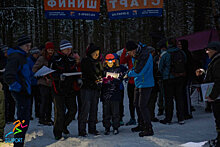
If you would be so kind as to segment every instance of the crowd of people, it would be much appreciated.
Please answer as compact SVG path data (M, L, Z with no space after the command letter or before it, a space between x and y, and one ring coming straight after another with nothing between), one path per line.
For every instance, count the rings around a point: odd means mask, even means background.
M127 90L129 101L130 120L125 125L138 125L130 130L133 132L139 132L140 137L154 135L152 122L159 122L165 125L171 124L174 110L174 98L175 100L178 123L181 125L185 124L184 120L193 118L190 94L190 87L194 77L205 82L214 82L214 86L208 98L208 103L212 108L216 122L217 134L217 138L213 141L216 146L220 146L220 111L219 107L220 103L220 42L211 42L205 49L211 61L206 72L202 69L194 70L191 52L188 49L188 44L187 40L177 40L174 38L164 39L157 43L157 50L153 47L139 42L129 41L126 44L121 54L117 53L109 53L103 56L101 48L93 43L89 44L86 50L86 56L81 59L77 52L73 50L71 42L67 40L61 40L57 51L53 42L46 42L42 47L31 47L31 40L28 36L24 35L17 40L17 46L11 49L5 45L1 45L0 81L3 87L4 97L0 97L0 141L4 142L4 130L5 124L19 120L23 124L17 127L23 132L14 134L14 138L22 138L22 142L14 142L14 147L19 147L24 145L25 135L29 125L30 120L34 118L39 118L39 124L53 126L53 133L56 140L60 140L64 136L68 136L70 133L68 127L72 120L78 119L78 135L85 137L89 134L98 135L101 133L96 129L98 105L100 99L103 107L103 117L102 122L105 129L104 135L109 135L112 126L114 135L119 134L119 127L123 125L124 107L123 103L124 97L124 84L127 83ZM34 74L45 66L55 71L36 77ZM158 101L158 116L165 114L165 119L159 120L155 114L155 106ZM54 120L52 120L52 104L54 104ZM17 111L16 120L15 117L15 106ZM135 110L138 118L136 123ZM34 114L32 114L32 107L34 107ZM78 111L78 118L75 117ZM88 132L86 129L88 123Z

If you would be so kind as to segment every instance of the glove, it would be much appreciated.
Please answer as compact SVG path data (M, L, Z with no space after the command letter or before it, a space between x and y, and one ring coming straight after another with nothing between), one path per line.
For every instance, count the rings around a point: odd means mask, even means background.
M65 80L65 77L62 73L60 76L60 80L63 81Z
M82 79L78 79L77 82L79 87L81 88L83 84L83 83Z

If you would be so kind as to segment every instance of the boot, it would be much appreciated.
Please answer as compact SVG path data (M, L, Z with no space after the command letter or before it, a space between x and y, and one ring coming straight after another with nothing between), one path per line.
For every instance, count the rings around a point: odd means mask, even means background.
M139 135L140 137L149 136L153 136L154 134L152 126L153 125L145 124L144 131L140 132Z
M144 128L143 123L139 123L137 127L131 129L132 132L139 132L144 130Z
M106 128L105 131L104 135L109 135L110 133L110 128Z

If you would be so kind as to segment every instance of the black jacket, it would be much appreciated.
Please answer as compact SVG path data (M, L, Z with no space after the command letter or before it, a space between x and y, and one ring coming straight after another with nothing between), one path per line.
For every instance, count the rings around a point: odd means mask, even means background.
M101 86L96 82L99 80L101 80L103 72L103 69L101 61L92 59L92 57L88 56L87 57L82 59L81 64L82 77L83 81L83 87L81 88L85 88L96 89L100 90Z
M205 82L214 82L214 84L211 94L210 93L209 97L214 100L218 97L220 96L220 53L217 53L212 59L209 65L208 66L207 73L205 78Z
M69 56L69 57L65 55L58 51L56 55L52 58L51 68L57 71L51 74L53 79L53 81L52 86L55 93L59 95L64 95L69 96L74 94L75 93L74 88L74 82L76 82L78 78L78 76L71 76L65 77L65 80L63 81L60 80L60 75L64 73L68 73L77 72L77 68L75 59L73 57Z

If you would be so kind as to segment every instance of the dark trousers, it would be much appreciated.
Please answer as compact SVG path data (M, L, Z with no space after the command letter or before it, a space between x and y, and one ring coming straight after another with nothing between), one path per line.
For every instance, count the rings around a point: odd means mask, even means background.
M184 79L185 78L174 78L176 79L171 79L165 80L163 81L164 85L165 101L165 112L166 120L168 121L172 121L174 105L173 99L175 98L176 102L177 115L178 121L183 121L184 119L184 110L183 97Z
M124 90L120 90L121 94L121 100L119 106L120 117L120 121L123 121L124 113Z
M35 116L39 117L40 115L40 92L38 86L32 86L31 102L31 109L30 116L32 116L33 102L34 100L35 106Z
M150 97L150 93L151 95L152 88L135 88L135 98L134 102L137 110L138 118L138 123L143 123L143 122L148 125L151 125L151 118L150 113L148 108L148 104Z
M111 121L110 123L111 118L113 123L112 124L112 125L114 129L118 129L120 125L120 113L119 108L120 102L118 101L106 101L104 102L103 103L103 126L106 128L110 128L111 126Z
M4 135L5 121L5 98L2 96L0 96L0 137L3 137Z
M148 104L149 112L150 110L151 119L155 118L155 105L157 101L158 91L158 87L153 87L151 93L150 98Z
M186 117L190 115L192 115L191 109L191 105L190 90L190 85L191 81L185 78L184 81L183 95L184 105L184 116Z
M98 100L100 95L100 91L92 89L81 89L81 100L82 104L81 111L79 116L78 127L79 134L82 133L86 133L86 125L88 119L88 130L91 131L91 132L96 130L96 123L98 107Z
M7 84L3 83L3 87L5 100L5 116L6 122L9 122L14 121L15 109L15 101L12 96L10 90L9 92L9 88Z
M133 84L128 83L127 90L129 101L129 107L130 115L131 119L135 119L135 113L134 98L134 93L135 85Z
M41 101L40 106L40 119L42 120L51 119L52 103L52 96L51 87L46 86L42 85L39 86L40 90L40 103Z
M68 95L70 96L60 95L53 94L54 100L54 125L53 132L55 137L60 136L62 135L63 129L63 128L68 126L74 118L74 114L76 110L76 108L74 108L74 100L75 102L74 96ZM67 113L66 111L67 108Z
M220 133L220 100L216 100L216 101L212 103L213 113L215 118L216 128L218 135L219 138L217 139L220 139L220 135L219 137Z
M163 81L161 80L159 80L159 95L158 104L157 104L159 109L158 110L158 111L163 112L164 110L164 94Z
M77 91L76 94L78 106L77 108L77 105L74 101L74 107L76 107L76 113L73 115L75 116L78 110L78 117L79 119L79 115L81 112L82 103L81 98L81 92L79 91Z
M14 92L11 92L13 98L15 99L17 112L17 121L18 119L21 123L23 120L26 122L22 123L22 127L23 126L27 125L27 127L23 128L22 129L20 125L18 128L19 129L23 131L14 135L14 138L22 138L22 142L16 143L15 141L14 143L14 147L22 147L24 145L25 135L28 129L30 120L30 114L31 104L31 100L30 95Z

